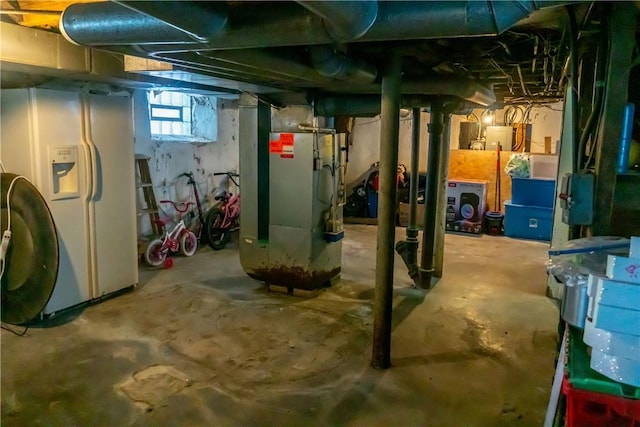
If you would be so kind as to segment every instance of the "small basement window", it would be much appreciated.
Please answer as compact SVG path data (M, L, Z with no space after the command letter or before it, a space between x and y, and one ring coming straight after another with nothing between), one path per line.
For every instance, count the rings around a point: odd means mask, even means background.
M217 137L217 101L215 97L204 95L191 95L180 92L168 91L149 91L148 96L150 128L152 139L167 141L192 142L214 142Z

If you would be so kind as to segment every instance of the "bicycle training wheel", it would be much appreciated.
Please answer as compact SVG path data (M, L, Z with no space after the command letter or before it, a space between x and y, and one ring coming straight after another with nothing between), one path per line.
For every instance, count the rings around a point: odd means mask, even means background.
M218 208L213 208L208 214L205 223L205 232L207 236L208 242L212 249L217 250L223 249L228 241L228 230L221 227L224 218L224 214L222 210Z
M162 249L163 243L161 239L157 239L150 241L145 250L144 257L145 262L149 265L154 267L161 266L167 257L167 251Z
M198 244L196 235L192 231L187 231L182 233L180 237L180 250L183 255L188 257L193 255L196 252Z

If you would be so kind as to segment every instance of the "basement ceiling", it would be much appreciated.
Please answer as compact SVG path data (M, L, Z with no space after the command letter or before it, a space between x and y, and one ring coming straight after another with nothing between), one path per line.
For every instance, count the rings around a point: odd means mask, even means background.
M485 1L458 2L388 1L264 1L196 2L184 1L138 2L22 1L2 1L2 19L19 25L59 32L60 12L65 11L62 20L65 34L78 44L112 52L170 62L184 80L188 74L211 77L212 84L228 88L227 80L251 83L277 97L278 92L298 92L310 97L370 95L379 94L382 71L394 51L403 56L403 94L424 98L451 95L483 106L497 101L506 104L556 101L564 97L570 40L569 8L576 19L577 31L597 26L601 5L581 2Z

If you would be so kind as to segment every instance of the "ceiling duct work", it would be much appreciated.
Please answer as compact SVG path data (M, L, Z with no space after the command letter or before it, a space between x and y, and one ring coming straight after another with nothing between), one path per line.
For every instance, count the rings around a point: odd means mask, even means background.
M347 41L359 38L367 32L376 20L378 12L378 0L347 1L328 1L296 1L302 6L322 18L327 31L335 40L342 40Z
M347 80L352 82L365 83L370 83L374 82L377 76L377 67L338 53L331 46L321 45L319 46L310 46L310 52L311 60L318 73L324 76L340 80Z
M380 114L381 100L380 95L338 95L334 96L322 96L314 98L314 111L317 116L330 117L342 116L361 117L372 117ZM469 109L477 108L479 105L486 106L476 103L459 101L460 96L442 94L437 92L444 92L444 89L439 91L433 88L434 95L402 95L400 98L400 106L407 109L416 108L429 108L436 97L440 102L444 101L450 106L450 110L455 114L469 114Z
M498 1L344 1L251 2L247 1L213 2L180 1L145 2L123 0L116 2L71 4L61 16L60 27L65 37L77 44L161 60L218 77L268 86L281 91L315 91L339 94L366 94L381 93L377 67L383 64L389 49L398 49L406 56L425 53L425 59L414 57L402 87L403 94L455 96L474 104L486 106L496 101L494 94L476 82L485 81L482 75L464 77L464 69L434 76L435 64L430 62L429 50L412 49L408 44L426 40L474 36L487 36L500 34L539 9L574 2Z
M378 13L375 20L363 34L357 37L369 23L359 24L351 16L363 7L359 2L302 2L305 7L294 8L287 2L269 2L269 7L259 7L251 2L230 2L227 11L215 6L216 2L147 2L152 4L145 6L140 2L125 2L127 7L110 2L72 4L62 13L60 25L68 39L76 43L89 46L105 46L121 44L143 44L182 43L197 38L208 49L237 49L328 44L338 41L356 41L363 42L495 35L501 33L537 9L571 2L501 1L474 1L426 2L408 1L362 2L366 4L377 4ZM180 14L168 13L183 8L195 8L200 23L208 20L222 26L214 30L208 27L200 28L199 34L194 34L193 18L189 16L179 19ZM359 25L359 31L348 28L337 29L342 25ZM333 6L332 21L323 20ZM135 12L128 7L144 10L144 14ZM370 6L369 18L373 16L374 7ZM304 8L322 13L317 15ZM351 35L351 39L344 39L344 35Z
M193 38L187 33L169 25L160 20L111 2L100 2L96 3L83 3L73 4L66 9L61 16L59 28L64 37L74 44L91 47L102 45L126 45L156 43L194 43ZM110 40L106 44L105 40Z
M222 1L207 2L197 1L193 2L185 1L164 1L160 2L154 1L120 1L116 0L115 2L153 18L156 18L169 25L185 33L198 42L202 42L222 32L226 26L228 17L227 12L227 3Z

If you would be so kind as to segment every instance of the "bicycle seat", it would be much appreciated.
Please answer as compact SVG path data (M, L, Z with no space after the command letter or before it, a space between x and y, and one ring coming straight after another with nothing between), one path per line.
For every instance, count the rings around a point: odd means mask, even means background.
M157 220L155 220L155 224L156 223L163 227L167 225L169 221L170 220L166 219L161 218Z
M214 195L214 200L219 201L225 199L227 195L227 191L223 191L223 192L215 196Z

